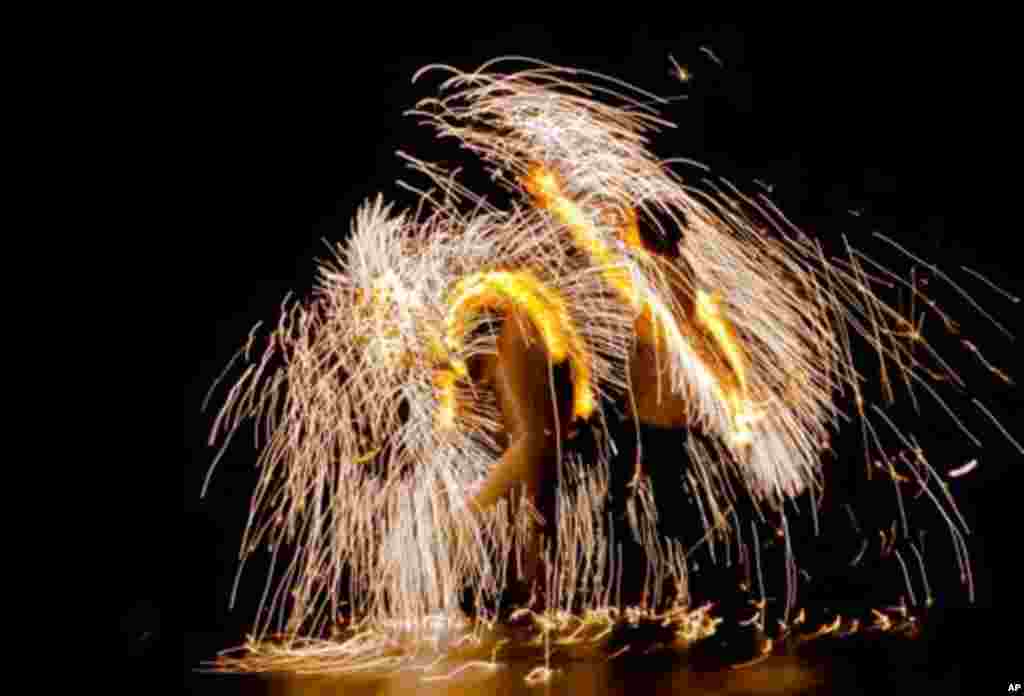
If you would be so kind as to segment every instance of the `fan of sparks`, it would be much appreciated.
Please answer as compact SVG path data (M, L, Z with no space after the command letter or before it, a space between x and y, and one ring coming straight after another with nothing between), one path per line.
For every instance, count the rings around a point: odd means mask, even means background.
M603 433L610 405L644 400L677 404L685 427L704 436L680 439L680 478L690 482L709 529L728 525L730 501L744 494L771 511L821 482L820 467L833 433L846 421L884 412L868 405L854 356L858 343L878 358L882 374L934 392L921 360L930 350L909 318L875 293L880 276L890 285L901 280L852 248L845 259L830 258L819 242L793 227L767 199L691 185L649 150L648 137L670 124L655 109L663 100L603 76L535 63L518 72L501 73L493 63L469 73L450 70L439 97L422 101L411 114L481 160L513 202L501 208L437 166L403 155L411 167L431 181L415 211L398 212L378 198L358 211L349 237L323 265L314 297L285 305L264 351L244 346L245 368L218 415L212 437L227 437L252 418L263 437L260 476L242 549L242 561L258 548L270 548L281 581L268 586L249 648L277 667L294 668L293 660L321 656L341 669L448 626L494 622L511 579L512 559L536 549L530 509L504 499L482 511L468 505L508 446L503 418L493 387L476 379L473 364L495 355L502 321L529 321L554 367L564 365L571 376L573 419ZM586 460L569 448L559 452L558 522L543 547L544 603L551 617L598 617L617 612L616 584L624 572L647 574L646 611L666 616L687 606L687 548L657 534L657 514L649 504L631 521L647 555L646 567L623 569L606 508L614 443L606 436ZM918 455L907 469L945 512L965 578L970 572L962 524L947 493L916 447ZM687 614L688 640L715 630L700 609ZM341 617L354 629L346 642L319 642ZM930 356L950 382L961 379L933 350ZM271 635L284 638L283 648L257 648ZM643 469L637 466L638 489L643 497Z

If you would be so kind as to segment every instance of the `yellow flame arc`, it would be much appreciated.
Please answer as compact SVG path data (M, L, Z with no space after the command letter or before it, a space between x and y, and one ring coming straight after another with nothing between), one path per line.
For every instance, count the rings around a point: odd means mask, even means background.
M695 317L697 323L708 331L723 354L737 382L737 388L726 394L726 401L729 406L734 426L732 437L732 445L739 446L750 444L754 436L751 426L763 417L750 399L747 378L747 360L740 341L732 324L721 310L720 300L717 296L698 289L696 294Z
M445 332L447 347L452 354L458 354L462 348L468 319L475 313L487 309L505 312L513 310L520 312L534 324L554 365L568 360L572 371L574 415L586 420L595 408L589 352L569 313L566 303L557 291L546 285L529 271L489 271L475 273L464 278L455 285L449 298ZM439 391L439 422L442 428L453 428L456 414L455 386L468 372L461 361L456 360L435 375L435 384Z
M642 310L644 302L621 255L608 247L584 210L574 201L563 193L558 177L554 172L538 165L522 181L524 188L532 195L536 206L553 214L557 220L567 227L577 247L586 253L600 269L607 282L637 311Z

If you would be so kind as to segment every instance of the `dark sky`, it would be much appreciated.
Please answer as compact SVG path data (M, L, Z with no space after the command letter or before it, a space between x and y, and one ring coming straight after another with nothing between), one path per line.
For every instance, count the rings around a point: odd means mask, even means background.
M224 635L244 631L252 617L245 607L229 615L226 604L249 496L255 481L253 448L243 442L224 459L205 502L198 495L215 450L205 445L213 414L199 413L203 394L258 320L272 321L286 292L308 293L324 243L343 239L358 204L379 192L401 203L412 202L393 182L407 176L394 151L401 148L425 159L457 163L465 156L401 114L434 91L435 78L409 83L417 68L435 61L469 69L494 56L517 54L614 75L655 93L689 95L664 113L681 127L656 139L652 148L662 156L686 156L702 161L748 191L756 178L774 185L774 197L793 220L814 234L863 236L875 228L909 244L946 268L968 265L1020 296L1024 291L1001 231L980 227L963 212L968 170L952 158L971 136L962 126L962 49L943 32L834 25L807 32L682 26L677 20L635 30L619 28L561 30L495 24L464 31L349 23L298 29L279 27L266 17L252 25L243 20L203 37L201 51L185 46L173 127L187 135L191 163L167 190L167 205L182 206L192 220L177 234L186 251L181 277L184 389L184 526L168 522L146 498L133 503L141 539L124 582L123 628L127 640L146 630L175 644L178 623L186 633L186 657L225 646ZM967 488L981 532L986 577L1013 541L1012 506L1022 458L999 444ZM1019 391L985 388L1006 425L1021 439ZM980 328L977 342L994 346L991 356L1013 369L1014 344ZM1015 307L976 283L971 287L994 313L1008 320ZM985 605L1008 601L1017 582L986 581ZM669 53L693 73L684 85L669 75ZM248 576L247 598L262 589L258 571ZM125 485L153 485L142 474ZM699 49L711 48L721 66ZM140 642L129 650L146 653Z

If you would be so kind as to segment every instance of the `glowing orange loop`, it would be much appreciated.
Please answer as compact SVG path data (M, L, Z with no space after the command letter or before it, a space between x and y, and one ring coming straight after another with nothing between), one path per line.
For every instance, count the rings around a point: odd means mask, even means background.
M546 285L528 271L490 271L472 274L459 281L454 288L449 299L444 340L452 354L457 354L461 350L468 320L477 312L487 309L502 311L516 310L522 312L535 326L554 364L568 359L573 375L574 415L584 419L590 416L594 408L590 360L585 343L577 330L564 301L557 291ZM467 374L463 364L455 360L453 369L440 370L434 382L439 391L439 422L442 427L449 428L454 425L455 407L454 389L458 378Z

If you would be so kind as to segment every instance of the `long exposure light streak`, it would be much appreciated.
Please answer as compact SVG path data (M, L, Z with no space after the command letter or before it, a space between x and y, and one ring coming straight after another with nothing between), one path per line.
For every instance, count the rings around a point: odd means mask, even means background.
M885 402L893 400L897 373L908 388L919 384L971 436L935 386L964 383L951 361L926 342L912 303L909 318L883 298L882 288L901 283L950 330L957 324L919 288L847 244L845 258L833 258L762 196L745 196L727 184L710 191L684 179L649 149L654 132L672 126L653 107L668 102L606 76L528 61L526 69L502 74L492 62L471 73L437 66L425 70L451 73L435 96L410 112L445 140L452 139L489 166L514 200L503 210L437 166L404 156L435 185L413 212L397 213L379 198L362 206L333 260L322 265L317 290L309 300L286 302L261 355L252 336L242 352L246 365L215 418L211 440L226 444L245 420L255 420L264 443L241 558L268 547L276 566L245 655L224 658L232 669L334 671L424 667L422 646L473 642L498 622L510 585L524 580L543 595L543 611L528 610L546 644L601 642L618 622L672 626L680 643L690 643L716 631L707 609L688 606L689 549L659 534L650 485L637 479L628 510L632 528L646 555L643 608L618 606L625 561L606 503L615 448L605 425L612 404L626 403L639 422L700 432L684 441L687 463L679 472L704 520L709 554L723 529L745 538L734 502L741 493L781 518L786 580L785 619L795 601L797 573L784 506L806 491L820 498L821 468L836 432L847 420L860 420L867 462L885 462L904 517L901 486L918 486L947 522L965 583L971 584L964 523L945 485L908 436L868 396L868 384L880 384ZM586 461L562 443L577 426L592 428L599 443ZM555 366L568 364L573 428L561 422ZM888 237L880 239L948 282L982 315L1006 330L954 281ZM888 456L871 414L877 414L912 457ZM751 522L758 587L765 594L757 526ZM538 481L553 488L554 506L539 505ZM534 334L545 357L539 367L528 355ZM546 663L529 677L540 684L555 674ZM877 379L865 372L862 355L876 357ZM496 491L483 505L467 504L480 490ZM910 589L909 568L895 547L896 559ZM343 624L345 639L324 638Z

